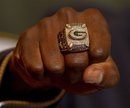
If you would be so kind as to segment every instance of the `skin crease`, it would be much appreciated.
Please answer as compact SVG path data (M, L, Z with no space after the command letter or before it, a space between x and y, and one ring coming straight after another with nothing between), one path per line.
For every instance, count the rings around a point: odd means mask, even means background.
M111 40L110 35L107 24L104 18L100 12L96 9L87 9L81 12L78 12L70 7L66 7L59 10L52 16L44 18L36 24L22 33L15 49L12 57L10 61L10 69L14 76L14 81L12 84L13 89L18 90L23 90L23 88L28 88L25 90L38 89L43 89L47 88L56 87L67 90L72 93L81 94L87 94L92 93L104 88L108 88L116 85L119 80L119 73L116 65L112 59L110 55L111 44ZM89 50L85 52L71 53L61 53L58 44L58 35L64 28L66 23L85 23L87 26L89 35L89 39L90 43ZM21 87L17 87L18 84L21 84Z

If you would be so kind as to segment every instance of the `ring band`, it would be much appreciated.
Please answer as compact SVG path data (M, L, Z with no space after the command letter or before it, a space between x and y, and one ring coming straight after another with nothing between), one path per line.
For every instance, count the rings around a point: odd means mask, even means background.
M80 52L88 50L89 46L89 37L88 30L86 24L80 23L73 23L71 24L66 24L66 25L63 31L59 33L58 38L59 45L61 52Z

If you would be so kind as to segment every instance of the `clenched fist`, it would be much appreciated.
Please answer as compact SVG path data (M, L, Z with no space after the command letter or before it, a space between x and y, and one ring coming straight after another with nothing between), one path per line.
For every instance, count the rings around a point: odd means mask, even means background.
M111 40L110 35L107 24L103 16L98 10L94 9L87 9L81 12L78 12L71 8L62 8L53 15L54 16L44 18L39 22L37 24L26 30L22 33L20 38L14 51L10 64L10 68L16 80L13 85L14 89L22 90L39 89L45 89L55 87L61 88L73 93L82 94L86 94L94 92L104 88L108 88L113 86L117 83L119 79L119 75L118 70L114 62L111 57L110 51L111 47ZM63 31L66 24L70 24L73 23L85 23L88 29L89 39L90 44L88 51L71 53L62 53L59 48L58 39L59 32ZM20 85L19 87L15 85Z

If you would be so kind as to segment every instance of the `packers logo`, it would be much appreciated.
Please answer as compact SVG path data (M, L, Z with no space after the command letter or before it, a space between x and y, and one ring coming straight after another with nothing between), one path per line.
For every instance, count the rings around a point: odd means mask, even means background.
M87 34L86 32L80 29L81 30L74 30L70 31L69 36L71 39L77 40L81 40L85 38Z

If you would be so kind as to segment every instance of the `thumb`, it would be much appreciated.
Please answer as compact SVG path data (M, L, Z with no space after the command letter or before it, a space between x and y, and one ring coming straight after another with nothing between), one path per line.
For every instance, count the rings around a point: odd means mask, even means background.
M119 74L118 69L116 65L112 59L111 57L108 57L105 62L96 63L91 65L86 68L83 75L83 79L85 83L89 83L98 85L103 87L104 88L108 88L113 86L116 85L119 80L120 75Z

